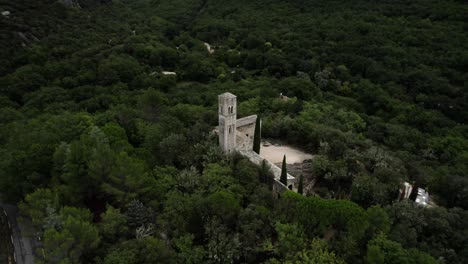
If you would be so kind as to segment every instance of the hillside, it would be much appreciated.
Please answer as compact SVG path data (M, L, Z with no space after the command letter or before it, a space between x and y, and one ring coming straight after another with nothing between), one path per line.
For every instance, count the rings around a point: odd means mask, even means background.
M467 73L468 49L467 22L468 6L462 1L418 0L379 1L351 0L316 1L242 0L144 0L82 1L0 1L0 12L10 11L0 16L0 192L5 199L18 204L23 216L30 218L43 240L44 255L36 257L44 263L463 263L468 262L468 100ZM275 199L267 180L267 173L240 156L225 157L219 150L217 140L210 133L218 123L217 95L228 91L238 96L238 117L256 114L262 116L262 137L289 143L314 156L304 180L306 184L313 183L313 188L302 196L289 192ZM423 208L410 201L397 201L403 181L428 190L436 207Z

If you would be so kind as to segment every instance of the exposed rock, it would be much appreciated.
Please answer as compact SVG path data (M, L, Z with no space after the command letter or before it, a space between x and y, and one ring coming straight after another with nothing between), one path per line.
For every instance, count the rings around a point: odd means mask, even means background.
M178 74L176 72L166 71L165 71L160 72L164 75L172 75L176 76Z
M207 51L211 54L213 54L215 50L212 48L211 48L210 44L209 44L205 42L204 44L207 49Z
M9 17L10 13L10 11L2 11L1 14L6 17Z

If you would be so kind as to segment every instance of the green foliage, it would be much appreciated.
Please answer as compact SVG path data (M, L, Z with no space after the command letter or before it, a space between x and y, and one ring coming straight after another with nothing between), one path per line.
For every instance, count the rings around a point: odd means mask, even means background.
M240 208L238 203L233 194L227 192L219 191L208 196L202 205L202 210L207 210L204 212L202 211L203 215L208 216L214 215L218 217L225 223L229 223L233 221L237 215Z
M272 173L271 168L268 163L264 160L263 160L261 164L258 168L259 181L267 186L269 191L272 191L273 189L274 183L275 181L273 171Z
M131 81L133 78L141 72L140 66L137 60L130 56L120 56L110 55L107 59L101 60L98 66L97 71L97 77L100 83L107 85L113 84L119 81L127 83Z
M129 240L121 243L114 246L105 257L103 263L108 264L121 264L126 263L130 264L145 263L172 263L173 255L174 253L161 241L153 237L148 237L146 238Z
M239 239L238 234L229 234L228 231L229 231L217 218L209 219L205 225L205 229L206 235L209 241L206 246L207 256L209 263L234 263L239 257L239 251L241 245Z
M268 252L261 246L267 243L267 239L269 239L273 228L270 224L270 220L272 216L272 212L266 207L252 204L249 204L244 210L240 212L238 219L239 227L239 240L241 243L241 249L240 247L241 255L249 262L255 262L258 255Z
M205 1L185 0L163 1L53 0L31 1L19 0L1 4L1 11L10 11L9 15L0 15L0 193L3 201L18 202L22 218L31 218L35 233L42 236L45 259L39 256L38 263L307 263L433 263L435 258L448 263L466 263L468 186L466 63L467 42L464 25L467 7L459 1L286 1ZM299 178L298 192L302 193L304 180L311 194L331 199L284 193L278 201L272 192L274 180L265 162L258 168L242 157L224 158L210 132L217 123L217 94L228 90L239 97L238 116L257 114L262 117L262 132L257 118L254 149L259 153L261 137L279 139L314 155L311 173ZM408 181L429 191L434 207L425 209L414 206L411 202L394 202L403 181ZM287 183L285 161L281 181ZM203 42L208 42L214 52L209 52Z
M254 134L253 149L257 154L260 154L261 142L261 121L260 117L257 117L256 121Z
M304 178L302 174L299 176L298 191L296 191L300 194L303 194L304 192Z
M199 246L193 245L193 239L194 239L193 235L186 235L174 240L176 250L178 251L177 256L177 263L183 263L192 264L201 263L205 256L205 251Z
M56 228L50 228L45 230L44 235L44 247L45 263L80 263L80 259L84 255L88 254L99 245L100 239L97 227L90 222L91 218L91 213L87 210L70 207L63 207L60 212L60 225Z
M133 200L128 204L127 209L125 213L129 227L134 229L138 227L144 226L153 222L154 220L154 215L151 208L147 208L144 204L137 200Z
M389 233L391 225L390 219L388 215L384 209L379 206L372 206L367 209L367 211L369 222L368 235L372 238L379 234L383 234L385 235Z
M383 252L381 251L379 246L375 245L370 245L368 246L367 255L367 262L370 264L384 264L385 256Z
M284 263L297 263L320 264L344 264L345 262L334 253L329 251L326 244L323 240L315 239L311 242L310 249L306 249L299 253L295 256L293 261L287 261Z
M359 254L356 242L365 238L365 233L369 226L369 217L366 211L354 203L346 200L331 200L315 197L308 197L292 192L288 192L282 195L281 208L283 210L282 214L285 219L299 223L304 228L305 232L308 236L326 236L327 233L333 234L336 232L341 235L342 244L336 248L342 254L350 258Z
M460 234L460 230L465 230L467 216L466 211L459 208L449 209L439 208L425 209L406 202L394 203L391 207L386 208L392 224L388 237L395 241L399 242L403 247L410 248L415 247L420 250L430 254L437 258L443 258L455 262L459 261L460 255L457 256L451 252L460 252L467 240L465 236ZM416 241L426 241L420 244ZM448 236L453 239L444 239Z
M280 256L286 257L290 254L297 252L304 248L306 243L304 235L304 231L301 227L294 224L282 224L278 222L275 225L275 229L278 234L278 244L276 248L277 250L277 254L282 255Z
M19 203L19 207L20 211L23 215L31 217L33 224L38 228L42 227L45 223L47 215L47 208L57 210L60 206L57 194L53 192L49 189L37 189L36 191L26 196L23 202Z
M118 240L121 235L127 233L128 229L127 223L128 221L126 217L120 211L120 209L113 208L112 206L107 206L105 213L101 216L102 220L99 226L99 230L104 240L110 243L114 243Z
M434 264L438 262L433 258L426 254L414 249L410 250L404 250L400 244L386 239L384 235L379 235L374 239L369 242L368 247L367 259L368 263L383 263L388 264L395 263L432 263Z

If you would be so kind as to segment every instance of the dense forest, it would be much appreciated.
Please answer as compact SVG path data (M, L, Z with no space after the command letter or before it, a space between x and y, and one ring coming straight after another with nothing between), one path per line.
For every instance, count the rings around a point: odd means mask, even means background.
M468 6L464 1L446 0L236 0L0 0L0 193L3 200L18 205L23 218L31 221L43 244L37 254L37 263L94 263L98 264L153 263L352 263L387 264L468 263ZM263 179L265 171L238 155L224 156L211 132L217 124L217 95L227 91L238 95L238 117L259 113L263 120L262 137L281 140L314 154L312 165L314 186L303 195L288 191L277 198ZM420 207L410 200L398 201L399 188L405 181L428 190L435 205L429 208ZM281 92L288 100L278 98Z

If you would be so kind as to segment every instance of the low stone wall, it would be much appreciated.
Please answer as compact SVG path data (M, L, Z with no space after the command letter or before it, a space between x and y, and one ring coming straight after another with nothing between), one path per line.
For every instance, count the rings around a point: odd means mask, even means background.
M288 190L288 186L291 186L291 190L295 188L296 178L291 175L288 172L287 177L287 186L280 182L281 172L281 168L280 168L271 162L265 159L255 152L251 151L239 150L238 152L242 155L246 157L253 163L260 166L264 160L269 165L270 169L274 176L274 180L273 190L276 192L280 193L286 190Z
M290 189L278 180L276 179L274 179L273 186L273 192L279 194L280 194ZM278 196L279 198L279 195Z

